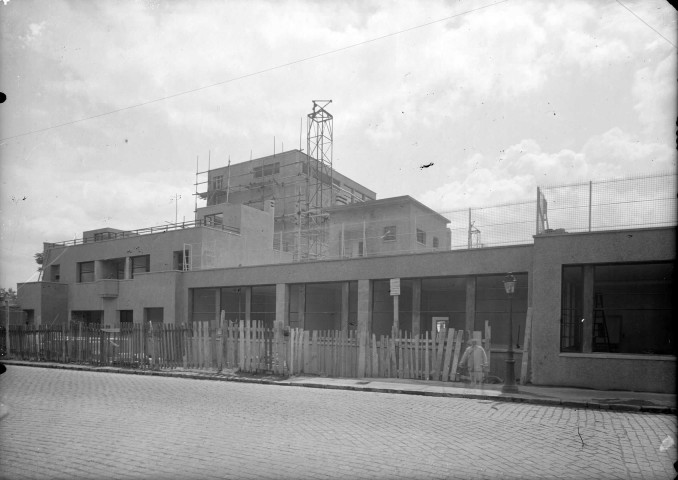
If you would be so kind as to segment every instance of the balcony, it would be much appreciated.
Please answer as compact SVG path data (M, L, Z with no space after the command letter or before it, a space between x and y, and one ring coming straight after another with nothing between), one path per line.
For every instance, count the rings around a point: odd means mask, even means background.
M115 279L103 279L97 281L98 289L98 293L100 297L105 298L114 298L118 297L119 293L119 280Z

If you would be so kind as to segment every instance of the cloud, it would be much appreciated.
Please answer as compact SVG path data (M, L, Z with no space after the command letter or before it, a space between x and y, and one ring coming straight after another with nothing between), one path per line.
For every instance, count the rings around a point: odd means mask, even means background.
M526 139L505 149L497 159L478 154L471 155L461 163L462 167L454 166L447 173L449 177L460 178L424 192L416 197L423 203L442 212L468 208L534 200L537 186L562 185L643 174L675 172L676 168L675 156L664 144L652 143L642 143L617 127L599 135L593 136L583 147L580 152L565 149L555 152L544 151L534 139Z
M656 141L670 141L675 138L676 130L676 119L678 99L676 89L676 61L675 52L671 52L662 59L658 64L642 68L635 73L633 88L633 94L636 101L635 108L642 123L645 136Z

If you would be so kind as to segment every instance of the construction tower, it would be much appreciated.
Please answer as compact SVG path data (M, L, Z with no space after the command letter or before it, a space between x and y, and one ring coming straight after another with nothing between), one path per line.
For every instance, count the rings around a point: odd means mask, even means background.
M313 100L313 111L307 115L307 167L305 209L302 220L305 239L305 251L303 257L309 260L321 259L327 256L327 225L328 215L325 209L334 203L333 194L334 189L332 160L333 152L333 117L326 109L332 100Z

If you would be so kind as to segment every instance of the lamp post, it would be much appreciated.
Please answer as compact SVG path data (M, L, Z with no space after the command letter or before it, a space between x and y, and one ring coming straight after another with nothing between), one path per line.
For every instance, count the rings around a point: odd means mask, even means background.
M510 272L504 278L503 282L505 290L509 298L509 331L505 381L502 389L502 393L517 393L518 391L515 380L515 364L513 348L512 329L512 302L517 280Z

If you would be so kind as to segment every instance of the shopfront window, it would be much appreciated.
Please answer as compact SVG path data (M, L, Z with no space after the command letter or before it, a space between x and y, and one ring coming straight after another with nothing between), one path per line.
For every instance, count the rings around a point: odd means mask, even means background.
M373 293L372 332L378 336L382 335L392 336L392 329L394 322L394 304L393 297L390 293L390 280L375 280L373 283ZM413 281L410 279L400 279L400 294L398 297L398 320L399 330L403 332L411 332L412 328L412 299Z
M672 301L673 283L673 263L665 263L612 265L599 265L594 267L594 302L592 342L592 351L643 354L675 354L675 332Z
M672 262L638 264L613 264L586 266L564 266L563 271L561 302L561 352L606 353L618 353L656 355L676 354L675 323L673 317L674 307L672 296L674 289L674 266Z
M438 331L442 330L442 324L447 328L454 328L458 330L465 330L466 294L466 277L447 277L445 278L425 278L421 280L421 332L416 333L430 332L434 329Z

